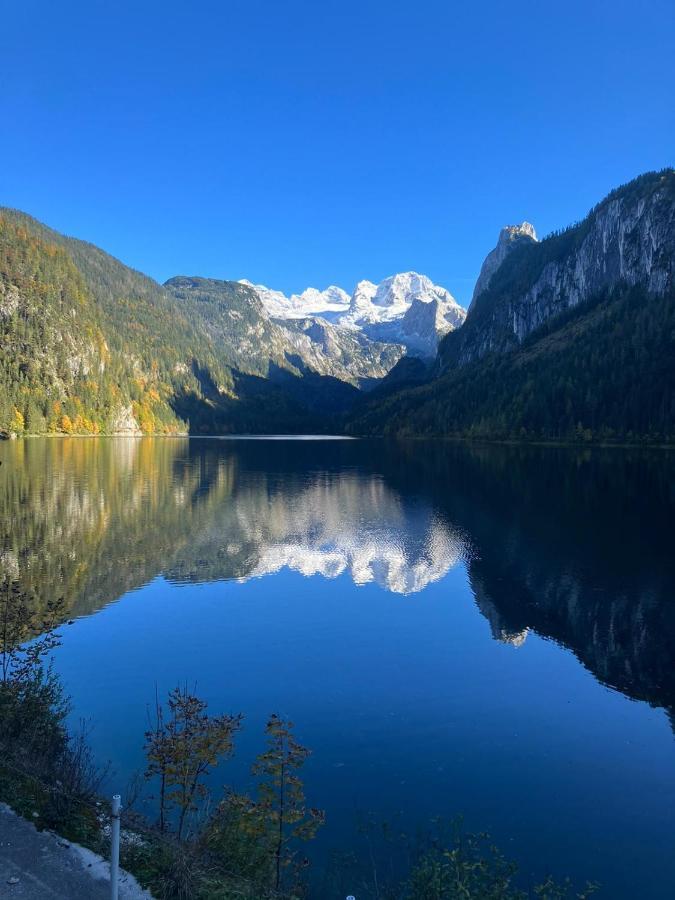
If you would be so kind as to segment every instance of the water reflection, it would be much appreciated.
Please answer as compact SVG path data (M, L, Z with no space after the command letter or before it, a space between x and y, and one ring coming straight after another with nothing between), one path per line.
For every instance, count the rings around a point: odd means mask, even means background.
M261 578L287 567L301 573L332 578L347 572L356 585L373 582L396 594L416 594L461 562L466 564L475 600L496 639L520 647L530 629L568 646L598 679L632 697L675 709L675 569L672 558L674 494L673 462L669 454L498 448L483 449L414 443L401 446L362 442L235 442L185 439L35 440L0 446L0 569L42 597L57 592L65 598L69 615L86 615L160 575L179 582Z

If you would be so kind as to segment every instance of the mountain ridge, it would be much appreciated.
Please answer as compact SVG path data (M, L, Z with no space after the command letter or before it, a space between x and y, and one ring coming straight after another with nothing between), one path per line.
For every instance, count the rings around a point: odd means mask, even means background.
M610 193L580 222L541 241L523 240L509 251L470 306L464 326L442 338L436 361L423 383L402 385L384 395L380 392L357 405L346 426L352 434L429 435L486 440L588 441L675 443L675 170L666 169L641 176Z
M675 175L671 169L658 173L648 173L612 193L593 208L584 220L540 241L521 241L508 253L483 290L474 298L460 339L445 340L439 349L441 364L466 363L493 351L504 352L517 346L528 335L549 319L581 304L603 291L621 283L631 286L642 284L649 293L662 293L672 285L675 244Z

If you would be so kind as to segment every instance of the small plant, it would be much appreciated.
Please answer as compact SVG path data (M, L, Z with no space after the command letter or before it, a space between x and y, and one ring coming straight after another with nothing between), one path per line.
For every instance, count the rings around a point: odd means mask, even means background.
M0 796L20 812L29 813L37 825L60 829L61 833L75 840L87 839L99 830L94 804L104 773L94 764L84 730L72 736L66 726L69 704L56 674L47 661L50 653L61 643L56 629L63 612L63 600L50 601L42 611L34 594L24 591L18 581L5 576L0 585Z

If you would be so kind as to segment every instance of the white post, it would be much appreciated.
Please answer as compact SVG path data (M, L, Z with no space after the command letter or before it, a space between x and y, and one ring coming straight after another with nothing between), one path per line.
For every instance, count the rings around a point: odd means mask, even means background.
M111 823L111 900L118 900L118 885L119 863L120 837L120 823L121 801L121 796L117 794L112 796Z

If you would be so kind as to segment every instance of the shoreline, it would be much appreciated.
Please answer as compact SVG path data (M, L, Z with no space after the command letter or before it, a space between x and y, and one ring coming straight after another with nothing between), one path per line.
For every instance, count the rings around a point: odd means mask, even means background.
M560 440L532 440L472 438L437 435L362 435L307 433L245 433L193 434L186 431L172 434L148 434L126 433L95 434L65 434L57 433L13 435L0 434L0 442L41 439L123 439L127 440L160 439L238 440L275 441L293 440L314 441L354 441L365 440L424 443L429 441L478 447L502 446L515 447L545 447L561 449L631 449L675 451L675 443L659 442L632 442L622 441L612 442L602 441L580 442Z

